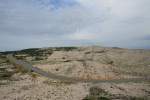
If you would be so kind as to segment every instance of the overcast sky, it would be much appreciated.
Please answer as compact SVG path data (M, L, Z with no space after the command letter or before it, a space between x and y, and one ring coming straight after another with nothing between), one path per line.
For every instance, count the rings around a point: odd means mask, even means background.
M129 48L150 48L150 0L0 0L0 51L10 50L14 50L26 48L40 47L63 46L74 46L89 45L112 46L122 47Z

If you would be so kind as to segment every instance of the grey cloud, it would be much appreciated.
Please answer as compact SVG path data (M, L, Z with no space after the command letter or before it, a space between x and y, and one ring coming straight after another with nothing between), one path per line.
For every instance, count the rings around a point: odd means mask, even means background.
M68 45L91 44L98 43L104 45L113 46L130 47L134 48L135 47L143 48L142 45L149 47L149 41L138 40L136 39L145 36L147 39L150 34L149 25L150 27L150 12L149 14L150 5L149 7L150 1L148 0L119 0L121 1L115 0L109 0L113 2L108 4L106 3L109 1L101 0L92 0L94 1L86 0L82 0L85 4L78 3L74 5L67 7L61 7L58 9L50 9L52 5L48 5L48 3L44 3L44 4L36 2L37 0L0 0L0 49L3 50L6 48L8 49L15 49L26 48L35 46L36 47L51 46ZM87 32L94 35L96 39L82 40L75 40L67 36L72 35L77 32L81 33L82 32ZM92 7L87 4L86 1L92 2L93 6ZM14 43L14 45L10 45L10 43ZM101 3L100 6L96 4ZM75 1L81 1L77 0ZM48 1L50 0L45 0ZM136 47L135 45L136 42Z
M146 35L144 36L137 39L139 39L143 40L150 41L150 35Z
M75 29L79 29L88 25L92 24L93 15L89 15L91 14L85 9L82 10L79 6L76 6L70 9L60 9L56 11L47 10L39 9L35 8L31 6L30 8L24 7L23 8L19 6L18 8L18 6L19 4L28 6L25 2L25 5L24 2L22 2L15 6L14 6L12 2L11 6L12 4L13 6L11 7L10 6L6 4L6 6L2 9L9 8L9 7L11 8L6 10L8 11L5 11L6 15L3 13L1 13L2 17L1 18L2 21L0 31L1 29L1 34L9 34L18 35L29 34L27 35L36 34L49 34L53 36L56 35L72 33L73 32L77 30ZM9 13L6 13L7 12Z

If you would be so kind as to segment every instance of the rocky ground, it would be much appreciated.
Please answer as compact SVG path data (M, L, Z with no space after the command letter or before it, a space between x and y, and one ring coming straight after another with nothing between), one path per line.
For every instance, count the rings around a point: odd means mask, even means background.
M91 79L106 80L119 79L138 78L142 78L150 76L150 50L135 50L125 49L114 47L115 48L98 47L95 46L91 47L73 47L63 48L65 47L57 48L28 49L19 51L5 52L0 52L0 100L150 100L150 82L143 81L136 83L131 81L131 82L126 83L123 82L117 83L68 83L46 78L35 73L22 73L7 61L6 56L8 54L13 53L16 58L20 59L32 64L34 66L42 69L48 72L51 72L56 74L65 76L70 77L77 77L83 79Z

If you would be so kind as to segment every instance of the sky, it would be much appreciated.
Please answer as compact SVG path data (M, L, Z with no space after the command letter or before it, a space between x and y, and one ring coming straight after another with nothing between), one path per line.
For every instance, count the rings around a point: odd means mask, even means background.
M149 14L150 6L150 0L0 0L0 51L19 50L19 49L32 48L63 46L86 46L93 45L106 46L128 48L150 49L150 12Z

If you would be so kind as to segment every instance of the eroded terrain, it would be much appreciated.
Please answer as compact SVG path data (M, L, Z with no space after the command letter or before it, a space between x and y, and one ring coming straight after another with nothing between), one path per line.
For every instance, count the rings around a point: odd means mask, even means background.
M54 48L30 49L25 50L0 53L0 100L150 100L150 82L146 81L136 82L138 83L132 82L106 83L98 83L78 82L76 83L64 82L44 77L32 72L28 73L20 71L7 61L6 56L8 54L13 54L17 58L32 64L35 67L37 67L45 71L53 73L59 75L70 77L76 77L82 79L89 79L106 80L119 79L140 78L144 78L150 76L150 50L133 50L118 48L112 48L98 47L95 46L91 47L84 47Z

